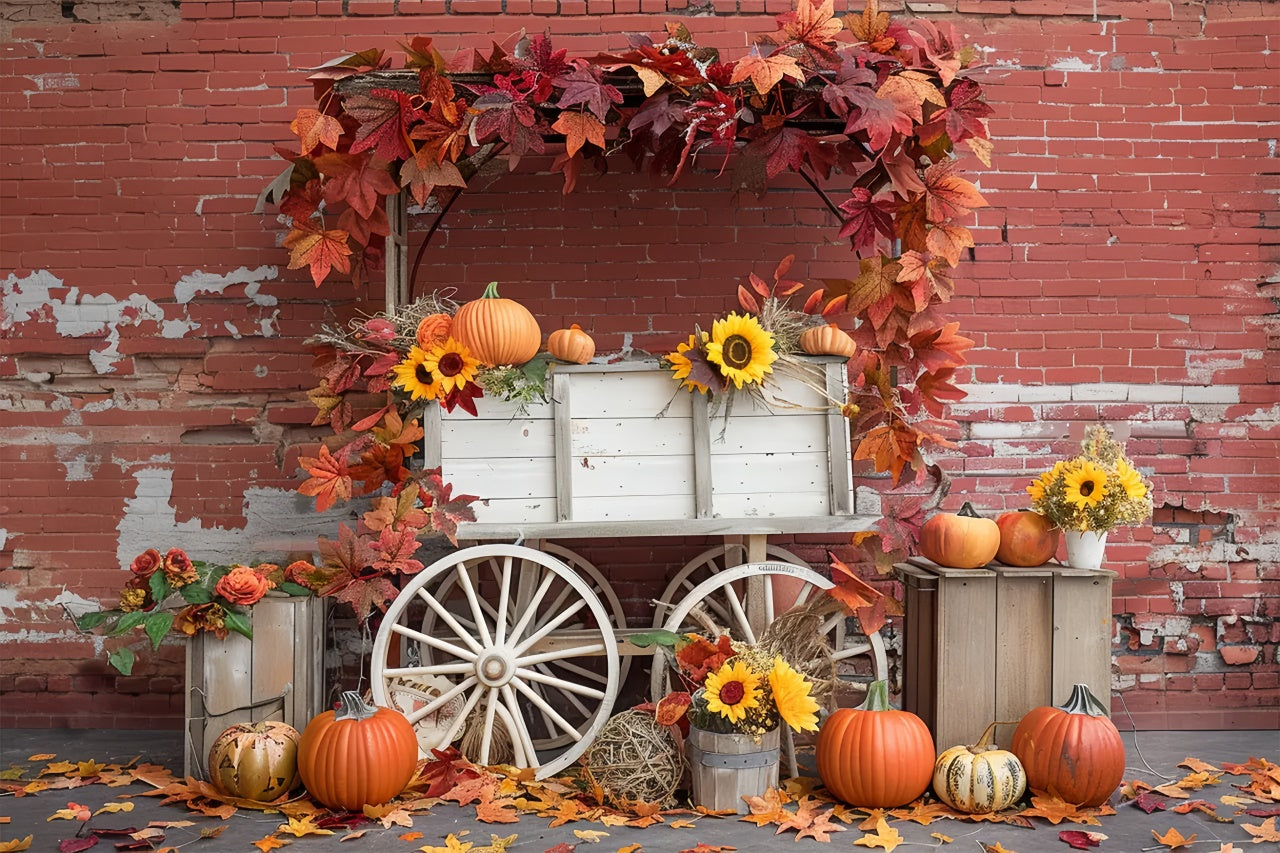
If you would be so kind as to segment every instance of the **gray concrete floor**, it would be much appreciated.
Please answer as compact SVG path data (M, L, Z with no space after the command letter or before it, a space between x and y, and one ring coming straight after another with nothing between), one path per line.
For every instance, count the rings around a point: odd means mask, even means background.
M795 847L795 832L774 835L774 829L728 818L701 817L691 829L658 825L642 829L604 826L598 823L572 823L551 829L549 819L524 815L517 824L477 823L474 808L446 803L415 819L413 829L366 824L364 837L344 843L342 829L332 836L291 839L296 850L353 852L358 849L415 851L425 846L444 846L447 835L470 831L462 839L484 847L492 836L519 836L507 849L519 853L542 853L562 842L580 853L610 853L631 844L641 844L644 853L677 853L701 844L730 846L740 851L767 851ZM1036 818L1034 829L956 820L935 821L927 827L901 820L891 823L913 850L924 844L945 851L980 851L980 844L998 844L1015 853L1071 850L1057 836L1063 829L1083 829L1108 835L1099 849L1102 853L1166 850L1151 834L1175 828L1185 837L1198 836L1191 850L1218 851L1220 843L1233 842L1238 851L1280 850L1280 845L1254 844L1241 823L1261 824L1265 818L1235 815L1233 823L1220 823L1196 812L1184 815L1162 810L1151 813L1113 799L1118 814L1101 818L1101 826L1054 825ZM126 763L136 759L181 771L182 753L179 732L0 729L0 769L25 768L25 778L33 778L47 762L28 760L35 754L55 754L58 760ZM1267 731L1123 732L1128 754L1126 777L1158 784L1183 777L1188 771L1175 765L1190 755L1221 767L1221 762L1244 763L1252 756L1280 762L1280 732ZM193 826L170 828L162 846L180 846L196 842L189 850L254 850L252 843L271 833L282 822L281 817L243 809L226 821L200 816L179 805L161 806L158 798L135 796L133 812L96 815L90 825L115 828L144 826L150 821L193 821ZM118 789L97 784L69 790L52 790L29 796L0 795L0 844L34 835L31 851L57 851L62 840L73 838L82 824L48 818L74 801L93 811L123 795L137 795L148 789L140 784ZM1191 795L1216 804L1219 815L1232 816L1234 809L1219 802L1219 796L1241 793L1230 786L1248 778L1223 775L1221 783ZM816 849L867 849L851 844L864 834L852 826L845 832L832 835L830 845L804 838L797 843ZM576 828L609 832L598 843L588 843L573 834ZM226 825L215 839L200 839L201 831ZM102 838L96 850L111 850L116 839ZM410 831L423 833L420 839L405 841L399 836ZM935 831L954 839L940 848Z

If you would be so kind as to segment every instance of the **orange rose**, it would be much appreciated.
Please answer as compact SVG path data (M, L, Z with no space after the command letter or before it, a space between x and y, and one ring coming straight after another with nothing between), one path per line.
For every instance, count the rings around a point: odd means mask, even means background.
M229 572L218 581L215 587L215 593L230 603L249 606L258 602L273 585L268 579L250 567L244 566L233 566Z
M163 559L157 549L148 549L133 560L130 567L131 571L140 578L148 578L163 566Z
M451 333L452 319L448 314L436 313L424 317L419 323L416 330L416 340L419 346L425 350L429 350L438 344L448 339Z
M163 570L172 587L179 588L199 579L195 568L185 552L178 548L174 548L169 550L164 559Z

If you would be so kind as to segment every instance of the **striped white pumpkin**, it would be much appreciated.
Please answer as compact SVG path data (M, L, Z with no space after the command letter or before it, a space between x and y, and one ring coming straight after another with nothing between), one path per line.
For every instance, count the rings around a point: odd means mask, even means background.
M985 745L981 742L975 746L955 746L944 751L936 760L933 778L933 787L940 799L953 808L966 813L977 814L990 813L1007 808L1018 801L1026 791L1026 773L1020 761L1013 753Z

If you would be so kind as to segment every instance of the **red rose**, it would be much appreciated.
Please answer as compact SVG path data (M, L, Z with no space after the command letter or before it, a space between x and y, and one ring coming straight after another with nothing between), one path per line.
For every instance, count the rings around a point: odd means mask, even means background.
M148 549L142 554L136 557L131 564L130 568L133 573L141 578L148 578L163 566L163 559L157 549Z
M245 566L233 566L229 572L218 581L214 592L232 604L249 606L258 602L273 585L270 581L252 568Z
M176 548L169 550L164 559L163 570L171 585L176 589L198 580L198 575L192 563L183 550Z

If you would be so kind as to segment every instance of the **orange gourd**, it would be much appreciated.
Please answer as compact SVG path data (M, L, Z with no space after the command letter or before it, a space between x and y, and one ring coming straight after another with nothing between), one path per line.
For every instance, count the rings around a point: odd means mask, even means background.
M262 722L232 725L221 733L211 747L208 759L210 782L223 794L261 802L272 802L291 790L298 782L297 751L300 734L291 726L281 721L267 720Z
M481 298L463 304L456 312L452 322L452 336L465 345L475 358L485 365L519 365L531 360L541 347L541 331L537 321L529 310L519 303L499 296L496 282L490 282Z
M933 738L925 723L915 714L890 708L886 681L877 681L870 686L865 709L841 708L830 715L820 728L816 751L819 775L827 788L839 799L854 806L869 808L893 808L912 802L928 790L933 777L935 750Z
M984 566L994 558L1000 546L1000 530L995 521L979 516L969 503L965 503L958 513L937 513L927 520L922 527L919 536L919 550L921 554L939 565L953 568L972 569Z
M825 325L807 329L801 333L799 344L802 350L807 353L817 355L825 354L843 356L847 358L856 354L857 348L856 344L850 335L832 322Z
M448 314L440 313L434 313L426 316L419 321L415 334L417 345L427 351L436 345L445 341L450 337L453 319Z
M1043 706L1032 709L1022 718L1013 735L1011 749L1025 767L1029 788L1050 793L1071 804L1094 807L1106 802L1122 780L1125 763L1125 750L1118 731L1107 715L1106 709L1084 684L1075 684L1066 704L1059 707Z
M393 709L368 705L356 692L343 692L339 709L323 712L312 719L303 732L298 748L298 772L311 797L329 808L359 811L366 805L379 805L397 796L412 778L417 768L418 743L413 727L401 713Z
M578 324L573 324L567 329L561 329L551 333L548 339L548 351L556 358L565 361L580 364L587 364L595 354L595 342L588 333L582 330Z
M1028 510L1003 513L995 519L1000 532L1000 544L995 558L1008 566L1025 567L1041 566L1054 556L1057 550L1061 532L1059 528L1041 514Z

